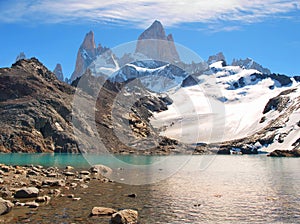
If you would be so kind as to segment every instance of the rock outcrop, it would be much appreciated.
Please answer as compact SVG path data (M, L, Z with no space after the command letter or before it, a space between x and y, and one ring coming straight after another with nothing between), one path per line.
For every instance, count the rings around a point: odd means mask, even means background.
M53 71L53 72L56 76L58 80L63 81L64 81L64 77L61 64L58 63Z
M173 38L171 34L167 35L166 34L164 29L162 25L158 20L154 21L152 25L147 29L139 36L135 52L140 53L146 56L150 59L158 60L162 61L171 62L176 62L180 61L180 59L177 51L175 46Z
M268 156L273 157L300 157L300 150L274 150L274 151L268 154Z

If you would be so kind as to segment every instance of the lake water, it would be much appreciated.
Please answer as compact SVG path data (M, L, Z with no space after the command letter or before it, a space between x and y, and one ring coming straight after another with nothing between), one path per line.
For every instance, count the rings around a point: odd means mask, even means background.
M92 207L97 206L111 207L116 209L131 208L138 210L141 223L234 223L300 223L300 160L296 158L270 158L265 155L242 156L238 155L225 156L221 155L211 156L168 156L168 158L160 157L131 156L117 157L120 160L135 167L128 166L129 172L137 173L136 177L145 180L145 176L154 183L140 185L139 181L132 179L133 185L126 183L126 175L116 176L121 178L113 183L100 184L92 181L87 189L80 189L76 191L76 196L81 197L81 201L63 200L59 198L51 200L50 205L39 208L37 213L27 213L27 219L32 223L108 223L109 218L92 218L88 217ZM36 154L32 155L14 154L1 154L0 163L21 164L42 164L48 166L61 166L71 165L81 167L88 167L89 163L81 155L52 155ZM115 168L114 172L120 172L124 169L117 168L120 164L115 165L115 160L108 156L94 155L87 159L90 161L108 164ZM142 166L146 164L149 169L148 173L137 171L135 166ZM137 194L136 198L125 197L131 193ZM160 164L156 166L151 164L166 162L167 166ZM155 176L160 176L161 180L155 183ZM12 212L11 216L18 215ZM172 168L174 172L169 172Z

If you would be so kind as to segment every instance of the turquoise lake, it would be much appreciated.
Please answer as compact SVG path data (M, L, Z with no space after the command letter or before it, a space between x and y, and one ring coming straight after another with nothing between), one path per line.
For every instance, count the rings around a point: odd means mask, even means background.
M270 158L265 155L197 156L132 156L134 155L113 157L109 155L91 155L87 158L80 155L26 154L1 154L0 163L19 164L41 164L45 166L56 166L63 167L67 165L86 168L90 166L87 160L91 163L100 163L108 165L113 168L113 183L102 184L90 183L88 189L79 189L75 195L83 199L75 203L70 200L53 199L49 206L40 207L37 213L27 213L31 223L108 223L109 218L89 218L89 214L93 206L111 207L116 209L131 208L138 210L141 223L168 223L172 224L193 223L300 223L300 160L296 158ZM130 198L123 196L132 193L138 194L136 198ZM13 218L14 212L9 215ZM148 180L149 184L143 184Z

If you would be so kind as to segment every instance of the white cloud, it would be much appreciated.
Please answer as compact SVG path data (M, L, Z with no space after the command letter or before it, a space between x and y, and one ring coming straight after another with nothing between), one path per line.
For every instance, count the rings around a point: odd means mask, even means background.
M129 23L139 27L143 27L147 26L156 19L161 20L165 26L175 26L184 23L194 22L213 23L220 21L233 21L247 23L257 22L269 17L276 17L289 12L299 10L299 0L196 0L183 0L179 1L163 0L158 0L154 1L148 0L104 0L91 0L87 1L77 0L13 0L0 3L1 12L0 15L0 22L12 23L17 22L44 23L56 23L79 22L91 21L98 22L113 22L118 24Z

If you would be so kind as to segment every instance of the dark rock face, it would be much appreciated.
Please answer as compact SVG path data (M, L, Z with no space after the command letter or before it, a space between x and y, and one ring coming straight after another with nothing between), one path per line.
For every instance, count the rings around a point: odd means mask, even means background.
M292 78L294 78L296 82L300 82L300 76L295 76Z
M197 85L199 82L197 78L191 75L187 76L182 82L181 87L187 87Z
M281 86L288 86L292 84L292 82L291 78L285 75L278 74L274 74L274 73L269 76L274 80L278 81L279 82Z
M292 92L296 90L295 89L292 89L284 91L277 96L273 98L270 99L266 105L263 111L263 114L265 114L272 110L276 110L280 112L284 109L286 108L286 106L290 99L287 95Z
M273 157L300 157L300 150L275 150L269 154L268 155L268 156Z
M45 67L36 59L21 60L13 64L12 68L8 68L0 69L0 128L0 152L78 152L78 148L71 124L71 113L72 109L71 105L74 88L57 80L56 76Z

